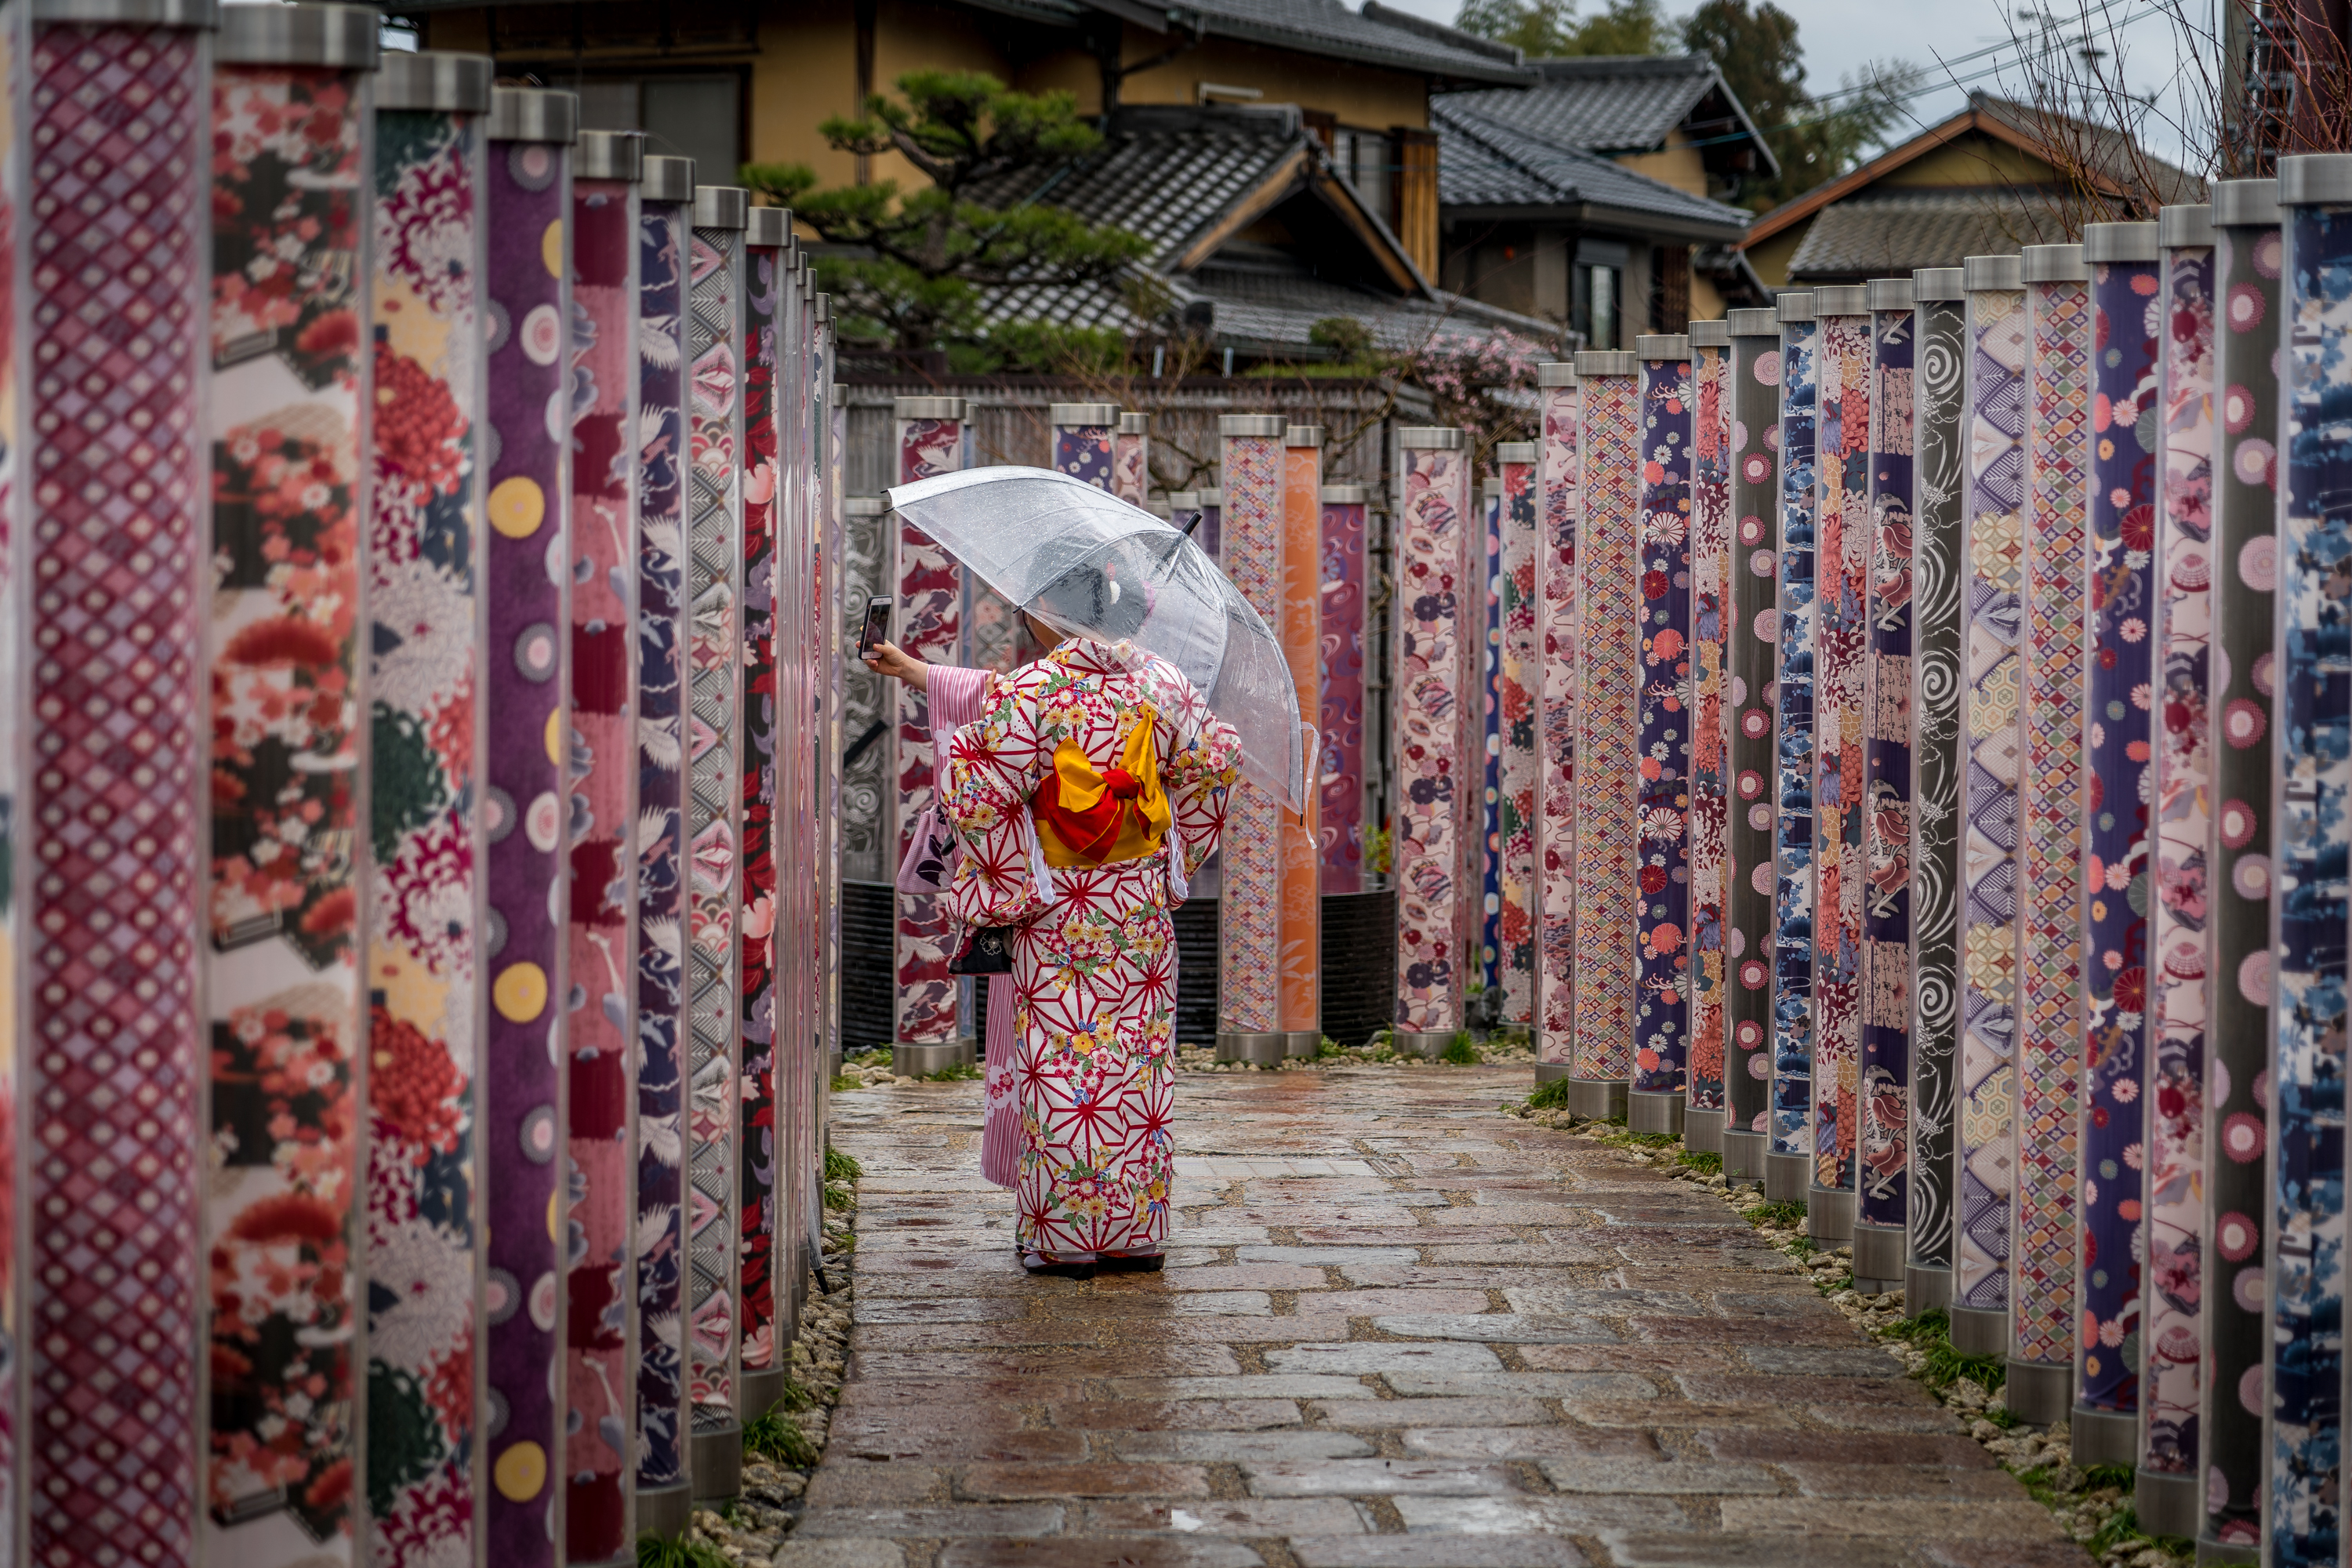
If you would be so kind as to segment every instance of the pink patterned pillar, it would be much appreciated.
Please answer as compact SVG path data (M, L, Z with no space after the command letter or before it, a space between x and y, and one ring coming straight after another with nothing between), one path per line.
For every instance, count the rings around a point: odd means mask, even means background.
M975 1058L975 1041L962 1032L959 1003L964 984L949 973L950 921L932 895L897 894L894 1068L900 1073L925 1073ZM930 663L963 664L967 658L965 574L958 562L919 530L900 519L894 535L895 641L909 655ZM966 405L960 396L918 396L895 399L897 483L903 484L964 468ZM903 683L898 686L898 721L896 737L897 806L890 868L904 855L914 823L934 799L933 754L925 694Z
M1127 412L1119 414L1112 447L1112 490L1118 498L1140 508L1147 504L1150 488L1148 433L1149 415L1139 412Z
M1512 1029L1532 1026L1535 997L1534 906L1536 898L1534 811L1537 758L1537 689L1541 678L1537 626L1536 576L1538 443L1502 443L1496 448L1501 480L1501 649L1496 697L1499 709L1500 795L1497 823L1500 844L1498 973L1503 996L1497 1020Z
M192 30L99 18L149 10L131 4L81 7L82 23L34 23L26 69L8 73L8 120L25 162L23 226L27 502L8 520L26 528L0 635L17 639L10 707L32 731L22 749L23 1004L30 1022L21 1093L41 1118L38 1144L16 1153L26 1173L24 1388L42 1415L22 1473L29 1563L119 1562L173 1568L194 1562L196 1532L200 1158L207 1042L199 1007L203 786L207 726L198 584L208 576L208 460L201 425L211 142L203 40ZM29 7L10 5L5 26L13 67ZM149 112L119 112L134 94Z
M1465 989L1475 958L1478 879L1475 828L1479 817L1477 737L1483 716L1467 696L1477 689L1479 612L1470 457L1464 431L1450 427L1403 427L1397 432L1393 628L1393 858L1398 902L1398 971L1394 1040L1397 1050L1437 1057L1464 1026Z
M1574 667L1579 691L1576 722L1576 991L1570 1108L1585 1116L1622 1116L1629 1101L1637 996L1639 659L1640 595L1639 537L1643 454L1638 355L1623 351L1585 351L1575 361L1582 395L1580 469L1584 507L1576 572L1579 637Z
M1363 748L1365 720L1366 517L1370 493L1364 486L1326 484L1320 490L1321 515L1319 584L1322 649L1318 778L1318 837L1321 852L1321 890L1324 895L1360 895L1363 890Z
M1581 394L1572 363L1551 363L1538 365L1541 429L1538 442L1535 609L1541 672L1537 701L1534 899L1536 1072L1538 1082L1567 1076L1571 1067L1574 1013L1576 857L1575 738L1578 695L1575 663L1579 627L1576 575L1578 532L1581 516L1580 451Z
M1281 1004L1282 894L1284 880L1283 811L1279 801L1254 783L1244 782L1232 792L1221 846L1219 1059L1270 1064L1283 1058L1286 1046ZM1285 593L1283 476L1286 422L1278 416L1221 416L1223 568L1229 579L1279 637Z
M1292 676L1301 723L1316 725L1319 717L1322 654L1320 612L1321 476L1323 429L1320 426L1288 426L1284 437L1282 484L1282 590L1276 630ZM1311 1058L1318 1054L1321 1037L1319 795L1308 776L1299 813L1281 812L1282 878L1278 1019L1287 1057ZM1313 773L1319 746L1305 751L1307 775ZM1127 420L1141 423L1142 416L1122 416L1122 439Z
M1694 406L1690 538L1693 671L1692 677L1691 811L1689 826L1690 912L1693 991L1685 1139L1691 1151L1719 1153L1724 1115L1725 910L1727 821L1726 698L1726 620L1732 578L1728 458L1731 434L1728 322L1718 320L1690 323Z

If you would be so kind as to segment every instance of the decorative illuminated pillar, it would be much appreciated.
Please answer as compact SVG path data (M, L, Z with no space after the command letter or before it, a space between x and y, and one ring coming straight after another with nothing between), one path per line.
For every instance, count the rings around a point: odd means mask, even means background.
M1070 403L1049 405L1053 468L1105 491L1112 489L1114 444L1119 410L1114 403Z
M1150 485L1148 429L1149 415L1139 412L1124 412L1118 415L1112 451L1112 490L1118 498L1139 507L1147 505Z
M964 1033L960 997L970 988L949 973L950 921L936 895L897 893L894 1071L919 1076L975 1058L975 1041ZM907 654L929 663L958 665L967 662L965 574L958 561L913 524L899 518L892 531L895 641ZM965 467L965 402L959 396L919 396L895 399L897 483L906 484ZM897 683L896 803L887 868L894 871L908 847L913 826L934 799L933 752L926 695L908 683Z
M1901 1278L1906 1306L1915 1312L1950 1307L1953 1300L1954 1220L1961 977L1959 936L1963 838L1959 813L1965 752L1960 702L1967 666L1962 638L1963 590L1971 571L1962 550L1966 511L1966 367L1969 354L1963 269L1949 268L1915 270L1913 406L1910 742L1912 843L1907 889L1910 932L1908 1157L1905 1195L1906 1249Z
M1811 1085L1814 887L1813 872L1814 704L1812 661L1816 619L1817 442L1817 330L1811 294L1791 291L1775 301L1780 332L1779 432L1780 472L1775 731L1779 794L1775 829L1774 948L1772 1068L1765 1188L1770 1201L1804 1201L1811 1170L1809 1115Z
M2021 256L2030 364L2026 379L2022 552L2024 605L2020 683L2023 746L2018 789L2020 910L2013 1184L2009 1230L2010 1400L2039 1423L2061 1419L2071 1403L2076 1266L2077 1090L2082 1024L2080 942L2084 770L2082 758L2086 521L2091 483L2093 310L2079 246L2035 246Z
M1691 1152L1720 1153L1724 1117L1725 956L1723 950L1727 833L1726 636L1732 551L1728 459L1731 423L1729 331L1727 321L1691 322L1693 421L1690 534L1691 571L1691 808L1689 820L1691 1005L1684 1138Z
M1811 1163L1807 1199L1809 1237L1820 1247L1836 1247L1852 1241L1857 1165L1856 1106L1864 1006L1862 988L1865 901L1864 704L1868 691L1868 616L1873 535L1869 486L1874 331L1866 285L1815 289L1817 407L1815 596L1812 649L1814 776L1813 1059L1807 1145Z
M1572 1071L1576 960L1574 936L1578 878L1575 755L1577 733L1578 535L1580 521L1581 395L1573 363L1554 362L1538 365L1539 412L1535 602L1541 673L1537 702L1534 900L1536 1074L1538 1083L1567 1076Z
M1760 1183L1765 1175L1776 994L1777 645L1779 637L1780 483L1779 403L1782 364L1778 315L1769 308L1728 311L1727 414L1731 549L1726 596L1725 658L1727 796L1723 946L1726 957L1724 1172L1734 1184Z
M2284 244L2279 334L2283 494L2275 560L2277 602L2273 758L2275 861L2273 918L2269 1312L2269 1510L2264 1561L2280 1568L2335 1563L2345 1534L2340 1483L2343 1387L2346 956L2347 852L2352 852L2352 673L2344 658L2343 581L2352 566L2352 445L2341 437L2341 409L2352 389L2340 327L2352 309L2352 154L2311 154L2281 159L2277 184Z
M2074 1447L2083 1464L2134 1465L2138 1456L2139 1352L2147 1328L2141 1316L2141 1211L2145 1186L2142 1108L2137 1104L2148 1041L2150 897L2154 885L2148 783L2157 585L2151 568L2160 440L2150 449L2161 418L2158 380L2159 225L2135 223L2086 225L2083 256L2094 271L2093 460L2086 565L2088 637L2083 658L2082 958L2084 1026L2079 1088L2079 1226ZM2028 712L2029 776L2032 776L2035 714Z
M488 891L484 937L490 1002L480 1120L487 1187L487 1390L500 1424L484 1434L489 1479L485 1538L491 1561L551 1565L563 1560L563 1510L555 1505L559 1478L566 1477L562 1370L564 1363L564 1079L560 1036L569 985L562 927L567 764L570 759L569 431L549 416L571 384L571 163L578 102L571 93L501 88L494 90L488 133L488 296L506 331L488 356L488 432L495 439L485 511L492 533L482 554L489 661L483 834L488 844Z
M2150 742L2156 753L2148 955L2148 1039L2140 1099L2145 1122L2141 1424L2135 1494L2137 1512L2150 1533L2193 1537L2202 1516L2199 1443L2206 1089L2210 738L2208 718L2213 468L2214 233L2208 205L2164 206L2158 216L2162 255L2159 416L2160 452L2155 563L2157 677Z
M1498 478L1489 476L1478 480L1478 531L1473 544L1476 585L1473 593L1480 610L1476 638L1477 679L1472 692L1476 823L1471 843L1475 858L1475 983L1486 992L1500 986L1499 947L1502 871L1500 817L1501 781L1500 689L1502 638L1502 487Z
M22 1054L29 1044L21 1017L27 864L19 843L19 814L26 802L25 771L35 725L24 678L32 661L29 575L31 546L22 525L26 516L16 467L24 438L26 402L16 360L24 346L13 311L0 324L0 1118L13 1130L17 1124ZM18 1372L24 1352L21 1205L26 1194L22 1161L30 1151L12 1130L0 1169L0 1342L8 1352L0 1369L0 1523L9 1534L8 1560L16 1562L25 1509L22 1471L31 1441ZM21 148L27 126L23 91L29 6L18 3L0 11L0 263L17 278L17 237L26 219Z
M1614 1117L1626 1115L1637 1026L1641 896L1639 827L1642 574L1640 550L1642 479L1645 451L1638 355L1622 351L1583 351L1575 361L1581 393L1580 456L1582 512L1577 552L1578 706L1576 714L1575 993L1570 1109L1580 1116Z
M778 1203L780 1198L779 1003L786 980L779 940L781 900L778 867L790 831L786 756L806 734L805 721L782 710L786 669L779 618L790 607L778 590L798 564L782 563L779 544L792 497L782 435L798 390L785 384L798 303L791 286L789 214L780 207L750 208L743 237L744 310L740 326L743 438L739 458L742 496L740 741L740 1012L742 1087L740 1204L740 1280L737 1328L743 1379L735 1404L745 1419L757 1419L782 1396L786 1376L776 1362Z
M1637 990L1628 1125L1640 1132L1680 1133L1685 1106L1691 975L1688 830L1692 744L1690 541L1694 405L1689 340L1676 334L1639 336L1640 518L1635 543L1639 596L1635 633L1638 739L1636 883Z
M1540 680L1535 590L1538 443L1498 443L1496 451L1501 483L1500 666L1495 691L1498 712L1499 789L1497 821L1500 861L1497 966L1502 989L1501 1005L1493 1016L1506 1029L1528 1029L1534 1018L1536 893L1534 830L1537 708L1534 692Z
M749 193L740 187L697 185L693 198L688 307L688 426L693 481L689 483L687 594L690 621L687 822L689 859L688 1198L689 1477L696 1500L735 1495L741 1461L739 1408L740 1167L742 1110L739 937L741 784L738 754L741 733L744 510L741 464L745 437L742 359L747 285L743 240L750 207Z
M1911 1158L1910 1068L1913 645L1915 294L1908 278L1872 279L1869 290L1872 378L1867 460L1868 515L1872 537L1865 622L1869 658L1860 723L1864 751L1864 909L1859 1079L1855 1098L1857 1157L1854 1253L1855 1289L1875 1293L1901 1289L1906 1252L1906 1204Z
M1394 530L1396 585L1392 626L1394 883L1398 891L1398 969L1393 1038L1398 1051L1436 1057L1464 1025L1465 987L1475 958L1477 857L1470 839L1478 820L1475 778L1477 704L1464 698L1476 689L1475 536L1469 450L1459 428L1407 426L1397 430ZM1230 449L1225 476L1230 526L1240 517ZM1225 918L1231 922L1236 902L1229 826Z
M1220 851L1218 1058L1271 1066L1287 1052L1282 1009L1283 886L1285 875L1282 806L1273 795L1255 784L1244 783L1232 790ZM1286 584L1283 567L1285 421L1276 415L1221 416L1224 573L1267 626L1280 636Z
M1286 426L1283 439L1280 504L1281 566L1278 635L1294 685L1300 721L1312 726L1319 713L1322 655L1320 606L1322 426ZM1277 1016L1287 1057L1313 1058L1321 1040L1319 793L1317 784L1320 747L1311 746L1304 754L1302 812L1280 814L1281 891ZM1142 446L1141 416L1122 416L1120 441ZM1139 427L1130 436L1125 428L1130 419ZM1140 494L1121 496L1141 505Z
M2019 626L2023 608L2024 381L2028 345L2021 261L2017 256L1969 258L1961 270L1966 310L1964 392L1958 437L1964 444L1960 647L1962 654L1959 723L1965 754L1959 796L1959 961L1962 978L1957 1095L1955 1264L1949 1316L1953 1342L1969 1354L2006 1356L2011 1343L2007 1275L2015 1158L2018 777L2021 756Z
M647 155L641 160L636 234L638 304L635 374L638 408L635 524L637 776L637 968L634 1101L635 1183L635 1300L637 1461L633 1499L637 1531L674 1537L688 1523L691 1500L687 1470L687 1196L684 1163L685 1046L688 1035L686 850L687 650L691 633L686 589L688 475L687 461L688 281L695 166L690 159Z
M330 1479L353 1464L357 1280L345 1254L357 1218L360 1045L367 1037L358 903L362 874L356 764L367 723L359 703L362 456L369 377L360 323L368 317L363 238L376 16L356 6L225 9L213 71L211 365L205 413L212 453L207 656L211 679L210 847L204 995L211 1033L210 1150L203 1227L212 1288L201 1553L261 1565L352 1560L352 1489Z
M213 1050L199 984L210 924L204 778L215 750L204 659L212 560L209 437L202 394L211 356L206 311L212 249L208 6L167 13L133 0L75 6L72 22L37 18L21 0L4 10L8 262L23 298L5 323L8 430L8 611L0 620L14 668L7 699L23 852L15 868L25 904L9 924L26 943L14 1018L29 1024L6 1116L38 1113L39 1139L16 1144L26 1185L10 1203L8 1257L23 1258L22 1326L7 1410L39 1405L17 1471L26 1563L194 1563L199 1515L199 1346L205 1303L205 1080ZM93 1396L106 1386L138 1390L130 1403ZM121 113L127 89L140 94L147 112Z
M1320 490L1320 615L1325 653L1321 667L1318 775L1316 783L1321 891L1326 898L1364 892L1363 813L1365 700L1365 646L1368 488L1355 485L1323 485Z
M1222 489L1207 488L1192 492L1202 518L1193 536L1203 551L1222 566L1224 558L1222 522L1224 492Z
M2210 931L2209 952L2201 1342L2206 1359L2200 1387L2205 1489L2196 1536L2200 1554L2218 1562L2256 1562L2260 1549L2267 1460L2265 1358L2271 1337L2265 1272L2270 1252L2266 1155L2273 1141L2270 1056L2273 729L2277 521L2282 235L2275 178L2220 181L2211 185L2217 315L2213 379L2219 427L2213 485L2211 623L2209 664L2209 815L2205 886Z

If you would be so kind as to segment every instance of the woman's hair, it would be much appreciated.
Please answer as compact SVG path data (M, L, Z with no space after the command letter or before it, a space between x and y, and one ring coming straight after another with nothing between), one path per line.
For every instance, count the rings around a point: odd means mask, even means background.
M1147 595L1140 581L1121 582L1118 561L1076 567L1047 586L1026 608L1051 624L1086 628L1089 635L1100 636L1114 641L1132 636L1144 623Z

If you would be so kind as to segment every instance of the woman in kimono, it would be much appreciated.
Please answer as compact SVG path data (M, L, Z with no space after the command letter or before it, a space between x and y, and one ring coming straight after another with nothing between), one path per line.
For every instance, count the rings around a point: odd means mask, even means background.
M1214 849L1239 760L1239 740L1172 666L1128 644L1062 637L1033 616L1030 628L1050 650L1041 658L988 682L980 717L953 734L940 805L965 848L948 898L962 928L1011 928L1016 1107L1021 1134L1016 1184L1023 1261L1033 1270L1086 1278L1098 1266L1156 1270L1171 1215L1175 942L1170 913L1190 876ZM1090 581L1071 590L1097 602L1107 584Z

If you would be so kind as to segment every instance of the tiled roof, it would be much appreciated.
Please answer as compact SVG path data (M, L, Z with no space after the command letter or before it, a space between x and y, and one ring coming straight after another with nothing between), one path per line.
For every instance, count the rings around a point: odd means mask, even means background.
M1475 45L1449 43L1435 35L1451 29L1412 28L1386 22L1349 8L1339 0L1177 0L1169 12L1196 14L1209 34L1237 37L1327 57L1414 70L1457 81L1517 82L1531 80L1530 72Z
M1432 123L1439 133L1441 204L1447 208L1584 206L1689 228L1696 238L1736 241L1744 236L1749 216L1745 210L1701 197L1622 166L1610 160L1528 131L1523 123L1489 113L1465 100L1489 96L1462 94L1432 100Z
M1608 56L1528 61L1542 79L1525 91L1487 89L1452 93L1433 101L1475 110L1559 144L1601 152L1639 152L1659 148L1711 91L1720 90L1752 136L1753 128L1710 59L1696 55L1655 57Z
M2029 187L1989 186L1867 191L1827 206L1819 213L1788 264L1790 285L1907 276L1918 268L1959 266L1968 256L2010 253L2027 244L2061 242L2067 237L2062 213L2062 193Z

